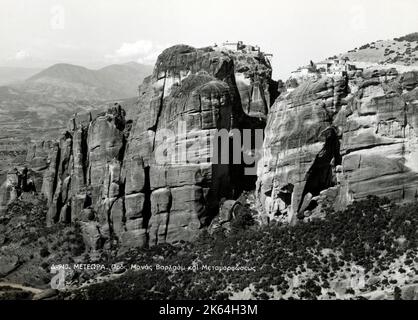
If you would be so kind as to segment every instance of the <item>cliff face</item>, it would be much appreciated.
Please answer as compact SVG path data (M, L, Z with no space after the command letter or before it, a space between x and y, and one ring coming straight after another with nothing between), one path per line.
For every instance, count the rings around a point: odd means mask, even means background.
M394 70L370 70L362 72L352 73L345 77L337 78L323 78L316 81L304 83L293 91L280 97L271 108L265 132L264 155L258 167L257 195L260 209L271 218L287 222L295 222L297 213L308 220L322 215L326 207L338 210L355 200L362 199L370 195L386 196L398 202L417 200L418 194L418 91L417 72L410 72L400 75ZM338 141L334 145L339 148L336 153L342 156L342 173L335 172L339 156L332 156L331 166L318 165L329 145L322 134L326 128L337 133ZM315 186L318 193L303 203L305 192L313 189L311 183L307 186L308 179L326 174L329 169L330 183Z
M244 128L255 129L264 128L267 114L272 100L277 96L277 84L271 80L271 67L264 55L257 51L231 51L212 47L197 49L183 45L167 48L159 57L151 77L146 78L140 89L137 118L134 122L127 121L125 112L118 104L94 119L72 119L58 143L41 143L28 152L28 166L44 176L39 188L48 200L47 224L77 222L81 225L85 242L92 250L110 246L115 242L125 247L193 239L201 227L208 224L218 212L218 203L223 198L236 198L242 190L254 183L255 176L245 176L243 164L218 164L213 157L221 158L232 151L232 137L240 134ZM227 148L214 155L211 148L220 138L225 139ZM225 129L226 136L218 135L219 129ZM247 145L247 150L239 152L251 152L252 147Z
M212 159L210 146L217 142L217 131L223 129L230 133L232 129L255 128L263 128L265 124L264 120L270 106L270 95L274 96L276 91L271 87L271 67L262 54L258 54L259 62L254 59L254 53L224 51L211 48L196 49L188 46L175 46L164 51L159 57L152 77L146 80L141 92L140 113L131 133L125 155L124 166L126 171L125 202L127 212L138 210L137 202L143 205L142 218L147 227L150 244L175 241L193 238L201 226L207 225L218 210L218 203L221 198L234 198L242 191L246 178L243 174L241 165L215 164ZM242 55L248 57L247 67L237 69L237 62ZM236 80L239 76L245 83L238 86ZM258 75L256 63L265 72ZM251 97L254 91L260 92L255 98ZM248 108L243 110L243 100ZM241 73L244 69L248 74Z

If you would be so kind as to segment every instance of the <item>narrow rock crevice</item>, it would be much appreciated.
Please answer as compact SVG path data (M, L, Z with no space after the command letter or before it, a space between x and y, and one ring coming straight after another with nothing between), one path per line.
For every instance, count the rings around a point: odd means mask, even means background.
M167 78L167 69L164 73L164 79L162 87L161 95L159 104L157 114L155 121L155 123L149 128L147 129L156 132L158 128L159 119L160 119L162 113L164 102L164 100L165 96L164 96ZM154 151L155 143L155 137L154 135L153 149Z
M118 156L117 158L121 165L121 167L122 167L125 155L126 148L127 146L127 138L125 134L123 134L122 141L122 145L119 151Z
M372 149L375 148L382 146L388 146L398 144L403 144L403 142L389 142L387 143L381 143L373 144L362 146L355 148L346 149L344 153L343 151L343 155L345 156L351 153L359 151Z
M304 211L313 209L316 205L312 199L320 194L320 192L336 185L336 181L333 168L334 167L342 164L342 157L340 153L340 144L337 129L331 126L326 129L322 132L325 137L325 142L323 147L315 158L313 163L306 175L306 181L297 210L298 218L301 219L304 217Z
M144 174L145 178L143 191L145 198L144 202L142 216L143 214L143 227L144 229L148 229L149 223L151 216L151 195L150 174L150 168L151 167L147 166L144 169Z
M61 191L58 195L56 202L56 210L53 217L53 223L58 223L60 218L60 214L63 207L62 196Z
M54 176L53 181L52 192L50 200L51 204L52 203L54 195L56 191L58 183L59 170L61 159L61 149L58 145L57 147L57 153L55 163Z
M81 130L81 157L83 177L83 184L86 185L88 181L87 176L89 164L89 160L88 141L88 127L82 127Z

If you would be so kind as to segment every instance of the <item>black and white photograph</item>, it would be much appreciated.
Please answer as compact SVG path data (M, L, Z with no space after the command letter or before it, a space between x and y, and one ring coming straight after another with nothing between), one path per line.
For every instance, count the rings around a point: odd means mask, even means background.
M414 0L291 0L87 0L0 0L0 301L37 300L30 304L78 301L160 301L153 312L168 319L184 319L197 315L258 316L266 303L292 300L293 309L306 300L418 300L418 2Z

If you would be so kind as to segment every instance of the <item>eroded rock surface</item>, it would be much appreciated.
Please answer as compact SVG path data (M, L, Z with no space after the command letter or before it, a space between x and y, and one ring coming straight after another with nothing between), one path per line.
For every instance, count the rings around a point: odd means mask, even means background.
M418 110L417 95L418 91L417 72L410 72L398 75L396 70L376 70L372 69L338 78L323 78L303 83L293 91L280 97L271 108L266 128L264 146L264 155L258 169L257 193L260 209L271 218L293 223L300 205L308 171L324 144L324 138L321 132L328 127L333 127L338 130L343 173L335 173L335 158L330 162L334 172L335 179L334 186L323 189L318 196L312 198L311 207L301 214L313 217L323 215L325 206L338 210L355 200L363 199L369 195L385 196L398 202L413 201L418 198Z

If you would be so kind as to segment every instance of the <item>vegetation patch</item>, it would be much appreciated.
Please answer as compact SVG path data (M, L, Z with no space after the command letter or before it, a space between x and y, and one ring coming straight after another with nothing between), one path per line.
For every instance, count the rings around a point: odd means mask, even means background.
M186 269L127 271L116 279L87 286L83 288L62 293L62 297L77 299L215 299L241 298L274 299L361 298L364 294L377 290L385 290L400 297L398 286L417 281L418 203L400 206L376 197L370 197L366 200L355 202L342 212L329 212L325 219L301 224L295 227L272 225L259 227L253 224L248 216L238 217L229 235L220 232L210 235L204 231L196 242L173 245L166 244L148 248L132 250L116 258L109 258L108 262L122 260L124 264L182 266ZM206 270L202 266L246 267L235 271L215 269ZM190 265L198 268L187 269Z

